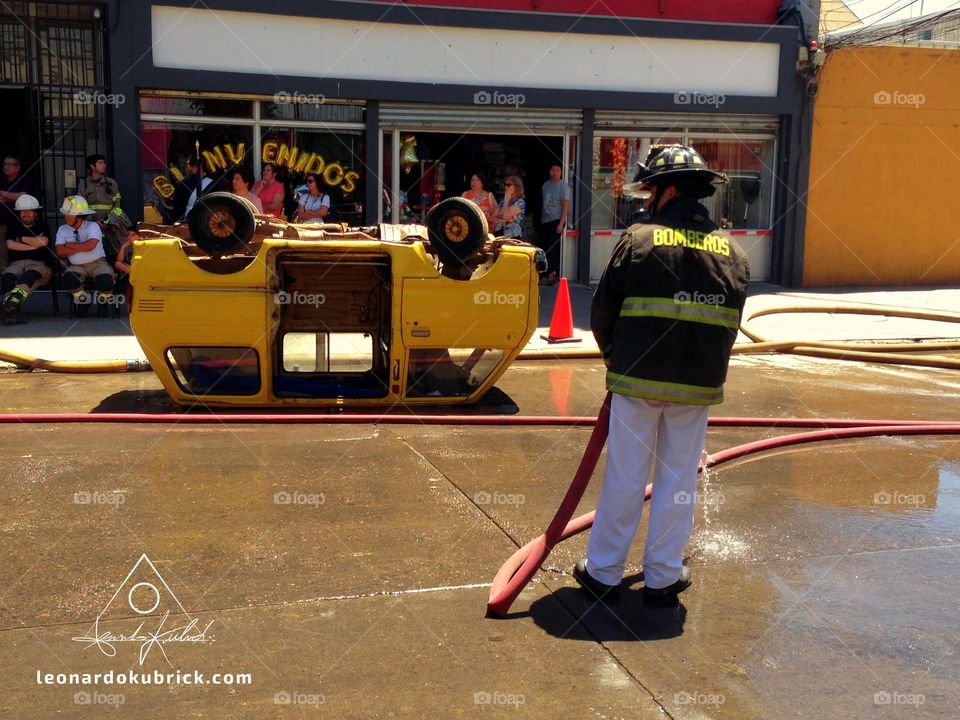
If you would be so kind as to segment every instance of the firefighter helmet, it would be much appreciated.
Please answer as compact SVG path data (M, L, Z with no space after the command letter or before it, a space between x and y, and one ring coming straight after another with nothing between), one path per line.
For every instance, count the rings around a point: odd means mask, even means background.
M41 208L39 201L34 196L24 193L17 198L15 202L15 211L32 210L37 210Z
M710 169L700 154L690 147L679 145L653 146L645 163L640 165L633 182L648 185L657 185L664 181L682 179L699 180L707 184L713 185L727 183L727 178L723 173Z
M65 215L86 216L95 215L96 211L90 209L88 202L83 196L76 195L66 197L60 209L60 213Z

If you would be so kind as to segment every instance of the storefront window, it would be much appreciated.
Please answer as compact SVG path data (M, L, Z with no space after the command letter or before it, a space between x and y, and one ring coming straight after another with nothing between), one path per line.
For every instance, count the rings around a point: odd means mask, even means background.
M140 97L143 181L145 193L144 219L168 224L182 220L194 185L187 176L187 160L199 153L206 176L214 181L204 191L231 190L224 177L236 166L250 171L256 181L264 163L274 163L287 191L283 207L287 218L294 218L298 193L306 192L305 174L315 173L321 181L321 190L331 197L330 221L362 225L365 175L363 171L365 107L356 104L307 102L310 98L299 94L271 101L259 101L199 96L185 97L146 95ZM235 124L222 120L236 117Z
M190 97L158 96L142 95L140 99L140 112L146 114L155 114L171 116L200 117L218 117L243 118L248 119L253 117L253 101L227 98L216 98L195 96Z
M678 136L602 137L594 139L593 158L593 183L594 201L592 211L592 224L595 229L623 229L634 223L641 206L641 201L624 193L623 185L632 181L637 169L637 163L645 160L651 144L678 143L682 140Z
M364 130L341 130L333 131L295 128L270 127L264 129L261 139L261 165L272 161L278 168L278 177L287 187L289 204L288 217L294 212L298 196L308 191L305 182L307 173L314 173L320 180L318 191L330 196L331 210L328 220L334 222L344 222L354 225L362 225L365 174L363 170L364 142Z
M279 93L275 96L278 101L262 103L261 117L265 120L285 120L312 121L328 123L356 123L361 124L365 122L365 109L363 105L327 103L322 95L308 95L299 93Z
M728 176L729 183L719 187L714 197L702 201L716 221L730 228L768 228L771 224L771 217L774 179L773 170L774 139L698 139L693 135L690 142L702 156L710 168L720 170Z
M204 191L229 190L224 177L227 170L241 165L252 171L253 128L249 126L211 125L198 124L141 122L141 137L143 177L145 192L145 205L154 209L163 223L179 222L184 216L189 198L196 184L188 178L187 160L197 155L198 146L204 173L212 182Z
M691 145L703 156L709 167L725 172L731 182L719 187L715 195L703 201L715 220L729 228L761 229L770 227L773 196L773 168L774 138L753 139L705 137L692 132L687 135L603 137L595 139L593 157L593 188L594 192L593 225L594 229L624 229L634 222L640 207L640 201L625 194L622 187L633 179L638 161L645 160L651 144L678 143Z

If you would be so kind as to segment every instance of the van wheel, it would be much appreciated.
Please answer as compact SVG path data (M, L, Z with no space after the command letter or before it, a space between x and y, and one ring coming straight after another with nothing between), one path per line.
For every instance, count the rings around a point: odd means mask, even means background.
M439 258L446 263L461 261L477 252L483 245L487 238L488 230L487 220L481 209L473 202L464 198L454 197L442 201L428 211L426 221L430 241Z
M192 209L188 218L188 224L193 242L206 253L214 255L231 254L244 251L255 231L255 221L252 204L231 193L223 192L214 192L199 199Z

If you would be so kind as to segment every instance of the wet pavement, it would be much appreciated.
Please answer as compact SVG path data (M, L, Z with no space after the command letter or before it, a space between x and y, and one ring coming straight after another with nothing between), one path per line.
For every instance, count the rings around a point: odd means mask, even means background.
M702 477L694 536L688 551L694 584L674 607L643 607L639 542L627 568L629 588L616 612L591 603L577 591L568 571L585 548L586 535L561 543L505 620L484 618L489 582L504 559L548 524L580 460L590 429L358 425L3 425L0 446L0 717L363 718L465 717L596 718L943 718L960 716L960 655L956 652L960 569L960 437L871 438L791 447L725 464ZM724 403L712 415L960 420L960 379L955 372L780 356L735 357ZM80 376L18 373L0 375L1 412L165 411L172 408L153 375ZM602 365L592 360L518 362L476 413L595 415L604 396ZM37 674L112 672L250 673L253 684L65 686L38 683ZM708 452L792 430L714 428L708 434ZM167 610L166 630L197 622L160 645L143 644ZM601 466L580 507L583 512L595 506ZM97 635L113 634L98 647L86 641L97 618Z

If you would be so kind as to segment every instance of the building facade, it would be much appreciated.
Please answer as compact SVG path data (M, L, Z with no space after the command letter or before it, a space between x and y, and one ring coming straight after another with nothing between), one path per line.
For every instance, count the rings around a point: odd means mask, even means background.
M596 280L620 232L631 223L638 206L622 192L651 143L675 141L695 145L711 165L727 172L732 181L710 201L713 211L739 238L751 256L755 277L796 285L801 274L804 215L798 202L806 187L807 95L796 67L802 36L795 24L776 24L779 1L759 0L706 4L685 0L606 3L598 14L583 14L591 4L573 0L489 0L477 3L273 2L268 13L250 0L211 0L199 6L183 0L109 4L111 92L127 100L113 110L113 154L117 176L135 216L173 220L180 211L178 192L188 158L199 153L207 174L215 179L233 165L245 165L257 175L265 162L275 163L290 186L300 185L306 172L320 173L339 220L354 223L417 221L438 200L465 191L474 172L487 175L487 188L501 198L505 175L520 175L526 187L528 233L539 218L541 187L553 162L565 168L573 199L573 213L563 241L562 274L582 282Z

